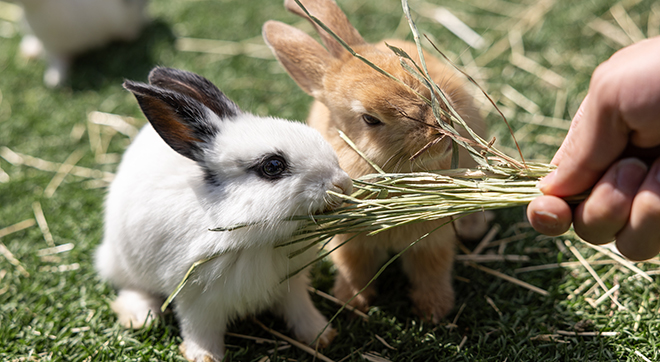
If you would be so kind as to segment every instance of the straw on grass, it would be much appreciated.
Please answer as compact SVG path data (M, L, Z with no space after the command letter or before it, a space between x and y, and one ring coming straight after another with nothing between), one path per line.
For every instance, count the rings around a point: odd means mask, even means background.
M35 200L32 205L32 206L37 223L43 235L44 239L49 247L55 247L54 239L51 233L40 202Z
M584 243L593 249L598 251L604 254L620 264L634 272L638 275L642 277L651 283L655 281L645 272L637 267L631 262L603 247L595 245L588 243Z
M346 309L352 312L363 319L363 320L367 321L369 317L363 312L350 305L346 305L345 302L338 299L333 296L326 293L313 287L309 286L307 290L323 298L341 306L345 306Z
M525 262L530 261L530 257L526 255L489 255L491 254L483 255L475 255L470 254L466 255L456 255L455 258L456 261L467 261L476 263L497 262L502 262L506 261L513 262Z
M278 344L287 343L274 340L257 337L241 334L231 332L227 332L226 331L225 336L234 337L244 339L251 340L258 344L268 343L273 344Z
M500 272L471 262L467 264L486 273L487 273L495 276L512 283L518 285L527 289L543 296L548 296L549 292L541 288L535 286L523 281Z
M44 196L47 198L52 198L60 184L64 181L65 177L68 175L78 162L84 156L85 150L84 148L78 148L68 156L66 160L62 163L60 167L45 189L44 192Z
M481 254L481 253L484 249L488 247L491 242L497 234L499 232L500 228L499 224L495 224L482 239L472 252L471 254L474 255Z
M632 43L638 42L646 38L642 31L637 26L634 21L627 12L621 3L618 3L610 8L610 12L617 23L630 39Z
M5 244L0 241L0 254L4 256L9 262L11 264L15 266L17 271L22 275L25 277L29 277L30 275L28 271L24 268L18 259L14 257L13 253L5 246Z
M0 183L2 183L9 182L10 178L10 177L0 166Z
M245 41L238 42L222 40L181 37L176 39L175 48L183 52L198 52L230 57L228 56L244 55L250 57L262 59L273 59L273 55L268 47L260 43Z
M499 309L495 303L489 296L485 296L485 298L488 304L496 311L500 318L503 317L503 314Z
M647 362L652 362L651 360L642 354L639 350L635 350L635 355L639 357L644 361Z
M0 238L4 237L18 231L23 230L32 226L36 224L35 219L27 219L22 221L4 228L0 230Z
M92 123L98 125L106 126L110 127L116 131L127 136L131 139L135 138L139 132L138 128L134 126L137 122L134 118L117 115L115 114L97 111L93 111L88 114L88 120Z
M56 172L61 168L62 164L45 160L31 156L15 152L7 147L0 147L0 156L13 165L18 166L23 165L35 168L36 169L49 172ZM87 178L103 180L109 183L114 178L114 174L109 172L77 166L73 166L70 171L70 174L84 178Z
M362 356L364 360L371 362L392 362L392 361L381 356L375 352L369 352L365 353L362 353L361 356Z
M446 326L446 327L450 329L457 328L458 326L458 324L457 324L460 317L466 306L466 303L463 303L457 312L452 322Z
M568 248L576 257L593 277L601 288L605 291L606 295L612 299L612 302L616 304L622 310L627 309L611 296L611 293L607 294L610 290L604 283L600 277L590 265L588 261L584 259L580 252L574 247L570 241L566 240L565 243Z
M0 19L2 19L11 22L16 23L20 22L20 21L23 16L23 9L18 5L11 2L0 1Z
M380 342L386 347L392 350L397 350L397 348L393 347L386 342L383 338L376 334L375 337L379 342Z
M253 318L254 322L266 331L279 338L284 340L290 344L311 355L316 359L327 362L334 362L333 360L327 357L316 350L298 341L283 334L268 327L261 322L257 319Z

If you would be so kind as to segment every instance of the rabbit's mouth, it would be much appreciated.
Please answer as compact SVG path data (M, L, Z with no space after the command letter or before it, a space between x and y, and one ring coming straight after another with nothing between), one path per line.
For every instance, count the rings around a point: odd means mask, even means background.
M344 202L344 200L338 196L337 196L333 194L326 194L325 198L324 199L324 208L318 213L323 213L330 212L336 209L341 206Z
M432 168L440 163L442 163L451 157L452 151L452 143L444 135L431 141L410 157L410 162L415 163L417 168L424 169L430 167ZM439 147L435 146L439 145Z
M349 185L347 190L345 189L347 186L341 186L334 183L332 187L326 191L324 198L324 207L321 213L329 212L334 210L341 206L345 200L338 194L345 195L349 195L352 190L352 185ZM332 191L328 193L327 191Z

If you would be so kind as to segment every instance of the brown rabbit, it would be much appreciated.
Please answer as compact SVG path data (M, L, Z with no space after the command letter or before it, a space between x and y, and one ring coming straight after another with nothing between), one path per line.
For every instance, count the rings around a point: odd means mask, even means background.
M320 131L339 155L340 165L353 179L374 172L373 168L339 137L337 130L343 131L367 157L387 171L397 172L448 169L451 162L451 142L431 127L436 121L429 106L407 87L396 82L377 72L349 53L329 34L313 23L327 50L310 36L295 28L280 22L268 21L263 28L264 39L286 70L302 89L315 98L307 123ZM454 294L451 282L451 277L456 237L454 229L449 225L434 232L402 255L403 268L411 283L411 298L419 315L436 323L450 311L454 303ZM425 234L450 221L446 219L400 227L369 237L360 235L331 254L338 271L333 293L342 300L348 300L363 288L387 259L389 251L400 251ZM430 99L430 91L401 67L399 58L382 43L373 46L365 41L333 0L303 0L303 4L308 11L328 26L357 52ZM445 93L454 107L475 130L483 131L483 122L457 75L435 58L425 53L425 57L431 77ZM370 286L350 303L365 310L376 289ZM386 40L388 44L402 48L419 63L415 44L398 40ZM310 20L294 0L284 0L287 10ZM477 228L465 231L475 236L484 233L487 224L482 216L476 218ZM353 235L338 235L333 239L331 247L339 245ZM461 154L462 167L474 166L466 152Z

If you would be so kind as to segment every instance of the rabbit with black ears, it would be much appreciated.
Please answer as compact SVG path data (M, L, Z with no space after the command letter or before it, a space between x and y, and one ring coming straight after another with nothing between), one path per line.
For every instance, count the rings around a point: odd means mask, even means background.
M354 179L374 172L372 166L341 139L337 130L343 131L369 159L388 172L422 171L449 169L452 157L451 140L438 131L431 107L421 100L416 92L430 99L429 89L401 66L400 59L382 42L375 45L365 41L333 0L300 0L308 11L331 29L358 53L401 80L405 85L396 82L376 71L351 54L327 32L312 21L324 45L301 30L277 21L268 21L263 28L263 36L278 60L301 88L315 98L307 123L318 130L337 152L342 167ZM352 240L330 254L338 270L333 293L346 302L365 287L388 257L388 251L401 251L414 241L430 232L435 231L402 255L403 268L412 285L410 296L419 315L436 323L450 311L455 301L451 280L456 234L451 225L439 228L452 220L446 219L399 227L371 236L338 235L330 243L331 248ZM449 101L471 128L482 134L485 127L462 81L440 61L425 53L426 63L432 78L448 97ZM475 239L484 234L488 226L484 215L474 214L460 219L457 228L461 237ZM371 284L352 300L351 304L366 310L377 291ZM388 38L387 43L403 49L420 65L416 45L408 42ZM284 0L288 10L311 21L294 0ZM475 166L467 152L461 150L460 167Z
M163 299L175 289L193 263L211 256L218 256L195 269L192 277L174 300L174 308L183 336L182 352L189 361L220 361L224 355L223 337L228 323L236 318L270 308L284 318L298 339L311 344L328 322L313 305L307 291L308 277L304 271L283 282L288 274L301 268L317 255L313 248L291 259L287 255L303 246L298 244L281 246L301 225L301 221L285 221L292 216L318 213L338 206L342 201L327 194L329 190L349 195L353 183L339 165L334 151L315 130L303 124L279 119L258 117L242 111L208 80L192 73L166 68L155 68L149 75L149 85L126 80L124 87L133 92L143 112L149 121L125 153L107 197L104 240L96 254L96 266L101 276L120 289L112 306L124 326L140 327L157 315ZM329 344L336 332L328 327L319 339L321 347ZM244 225L250 225L233 231L211 232L210 227Z

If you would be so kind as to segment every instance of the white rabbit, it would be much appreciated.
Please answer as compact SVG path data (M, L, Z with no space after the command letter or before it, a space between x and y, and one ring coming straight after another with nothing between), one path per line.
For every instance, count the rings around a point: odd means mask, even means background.
M278 248L301 226L300 221L282 221L292 216L317 213L339 205L341 201L325 192L329 190L347 194L352 191L352 181L340 167L335 153L318 132L304 124L280 119L259 117L243 112L208 80L192 73L166 68L155 68L149 75L150 85L126 81L123 86L134 93L143 112L149 121L126 152L110 187L106 205L104 241L96 253L96 266L101 276L120 289L113 307L124 326L140 327L158 313L164 297L172 293L193 263L216 254L221 255L195 269L192 278L174 300L174 308L183 336L182 353L190 361L222 360L224 353L223 337L228 322L235 318L270 308L283 316L297 338L308 343L312 342L328 322L313 305L307 291L307 275L303 272L281 283L288 274L304 266L316 256L315 248L290 259L287 254L302 247L298 244ZM320 346L329 345L336 332L329 327L320 338ZM255 224L231 231L211 232L210 227Z
M113 40L134 40L139 34L147 19L144 13L147 0L18 0L23 7L25 20L29 28L30 33L23 38L20 48L22 55L29 57L34 57L40 54L42 48L46 50L50 65L44 75L45 84L52 87L57 86L65 79L73 57L85 51L104 45Z

